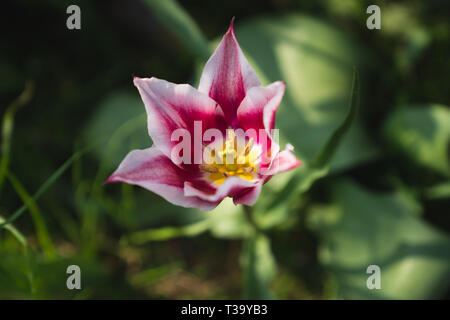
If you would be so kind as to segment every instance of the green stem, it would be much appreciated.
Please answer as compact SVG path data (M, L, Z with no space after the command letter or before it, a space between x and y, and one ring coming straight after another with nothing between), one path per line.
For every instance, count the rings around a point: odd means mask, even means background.
M252 228L253 231L259 231L259 228L255 220L254 221L253 211L251 207L250 206L242 205L246 219L249 224Z

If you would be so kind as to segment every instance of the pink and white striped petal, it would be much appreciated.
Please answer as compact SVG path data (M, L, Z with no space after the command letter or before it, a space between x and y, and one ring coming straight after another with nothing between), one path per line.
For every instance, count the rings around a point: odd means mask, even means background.
M195 187L193 183L187 181L184 186L185 196L192 197L196 197L205 201L221 203L220 202L227 196L232 198L241 196L245 193L250 191L258 185L258 182L245 180L241 178L233 176L228 178L217 188L215 192L206 192Z
M274 129L276 112L282 100L285 90L285 85L282 81L277 81L265 87L254 87L247 91L247 93L240 105L237 111L237 117L239 126L245 130L250 129L254 129L256 130L263 129L267 130L269 134L272 129Z
M291 170L301 165L301 162L295 156L293 152L293 145L288 144L284 150L276 154L276 155L273 159L271 164L269 168L262 173L266 176L271 176L283 172Z
M200 120L201 124L201 129L199 132L199 147L201 147L201 141L204 131L211 128L221 128L223 131L225 125L222 111L215 101L191 86L187 84L174 84L170 82L152 77L153 78L142 78L134 77L134 84L138 89L146 108L148 121L148 132L154 143L167 157L171 157L172 148L179 143L179 140L172 141L171 137L176 129L187 129L191 135L190 139L193 144L194 140L194 125L197 120L197 129Z
M256 86L260 86L260 81L246 59L239 45L234 32L233 19L227 32L217 48L204 67L199 86L199 90L212 98L221 106L228 124L234 127L236 123L236 112L238 107L249 89Z
M272 143L273 131L275 124L275 115L283 97L285 89L285 83L278 81L264 87L254 87L250 89L238 109L237 112L238 125L245 131L252 130L256 135L254 138L257 143L261 145L262 151L261 159L264 167L268 167L272 159L273 155L278 153L279 149L279 145Z
M132 150L123 160L116 171L105 181L106 183L115 182L122 182L142 187L159 195L171 203L183 207L193 207L205 210L209 210L215 208L218 204L218 202L207 201L195 196L186 196L184 190L184 185L187 180L194 185L198 182L201 184L198 174L190 173L173 164L172 161L154 146L150 148L142 150Z
M236 196L232 199L235 205L241 204L249 206L252 206L257 200L260 194L262 188L263 182L264 181L261 181L256 184L256 186L252 188L238 196Z

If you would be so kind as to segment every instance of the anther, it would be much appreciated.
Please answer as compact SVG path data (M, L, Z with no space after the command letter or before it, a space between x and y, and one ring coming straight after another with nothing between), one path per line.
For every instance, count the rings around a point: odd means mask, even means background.
M199 165L200 170L211 173L217 173L219 171L218 168L214 167L215 166L211 166L200 164L202 165Z
M251 138L250 139L246 146L245 145L245 150L244 154L247 156L252 148L253 146L254 140L255 139Z

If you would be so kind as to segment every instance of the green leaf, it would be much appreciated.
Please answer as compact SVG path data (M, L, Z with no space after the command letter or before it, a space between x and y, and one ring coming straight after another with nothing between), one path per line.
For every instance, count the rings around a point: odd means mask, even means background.
M286 93L277 112L276 124L280 131L281 146L286 142L294 144L296 154L307 166L313 161L335 129L343 122L348 110L348 93L351 89L351 70L355 66L362 71L364 66L361 50L348 36L337 27L306 15L293 14L275 18L256 19L245 22L236 21L236 35L241 46L264 83L280 80L286 82ZM344 143L340 146L332 165L332 170L347 168L372 158L375 154L375 150L369 141L360 121L356 120Z
M221 204L209 213L211 222L210 225L210 231L213 236L217 238L230 239L246 238L250 234L251 230L250 226L249 226L243 213L242 206L236 206L233 202L231 198L225 198L221 203Z
M10 230L15 238L19 241L22 246L18 251L11 241L10 243L6 238L2 239L2 245L0 249L0 283L2 284L0 287L0 299L16 299L33 298L36 291L35 270L35 258L32 251L28 245L26 238L16 229L12 225L8 225L5 229ZM0 223L5 220L0 216Z
M391 114L386 123L383 131L386 140L391 146L395 152L413 161L416 165L434 170L450 177L450 168L448 154L448 148L450 141L450 112L448 107L441 105L431 104L429 105L421 105L401 106L396 111Z
M152 241L165 241L173 238L182 237L193 237L198 235L204 232L209 229L210 224L210 220L206 219L195 223L180 227L164 227L151 229L143 231L136 232L128 236L121 239L121 244L126 245L131 244L135 244L140 245Z
M259 201L257 202L255 210L256 214L255 219L260 227L267 228L283 222L289 217L290 210L293 200L297 199L298 195L308 190L315 181L325 176L328 172L334 156L350 129L356 117L359 104L359 80L357 72L355 68L353 78L352 89L350 97L350 106L346 117L342 124L334 131L317 156L309 165L307 164L293 172L287 177L289 178L282 188L272 187L267 186L263 191Z
M79 255L73 255L69 258L63 258L48 262L39 262L36 267L37 299L51 299L51 297L57 296L61 299L75 299L86 298L94 298L100 296L116 299L121 296L127 296L131 298L136 298L136 292L132 290L130 286L123 277L119 277L97 259L88 259ZM77 265L81 268L82 290L68 290L65 284L68 276L66 272L68 265Z
M148 135L146 128L146 115L144 106L137 93L130 93L126 91L119 91L112 94L107 97L97 106L96 111L89 120L84 131L83 138L84 144L88 145L95 141L100 141L99 147L93 150L93 153L101 162L98 175L104 175L115 169L132 147L142 149L151 146L151 140ZM99 178L104 179L105 175Z
M429 188L425 191L425 196L430 199L441 199L450 198L450 182L446 182L441 184L435 185Z
M421 15L417 7L407 5L409 4L392 3L383 9L383 35L393 39L396 37L400 40L401 44L392 48L392 53L394 57L395 65L399 67L399 71L406 72L410 71L416 62L423 54L431 42L433 37L431 30L426 27L420 17Z
M264 233L256 232L245 241L241 258L241 262L244 272L244 299L273 299L274 297L271 288L271 283L276 273L276 264L270 248L270 239L263 234Z
M194 212L197 219L201 219L194 222L175 227L171 226L156 228L135 232L121 239L121 243L125 245L130 244L136 244L138 245L153 241L163 241L174 238L183 237L193 237L208 231L216 238L231 239L245 238L251 233L251 229L246 222L241 206L235 206L230 198L226 198L214 209L208 212L201 213L197 211ZM179 215L183 215L187 212L179 212Z
M157 0L142 0L155 14L155 18L156 18L173 33L184 46L189 49L200 58L206 61L210 57L211 51L207 40L192 18L188 14L175 0L167 0L163 1Z
M341 144L345 135L346 135L354 121L355 120L359 104L359 80L357 70L354 70L350 102L350 107L346 117L344 121L333 133L320 153L317 157L312 163L312 167L318 169L324 168L330 165L332 159L338 148Z
M416 203L399 193L373 193L349 181L341 181L333 186L332 191L334 202L330 205L316 205L309 211L307 220L311 228L317 231L320 237L319 259L337 278L339 286L339 297L346 299L422 299L439 298L448 287L448 277L450 270L450 240L448 236L436 230L421 220ZM381 270L381 289L367 289L366 282L369 276L366 272L369 265L378 265Z

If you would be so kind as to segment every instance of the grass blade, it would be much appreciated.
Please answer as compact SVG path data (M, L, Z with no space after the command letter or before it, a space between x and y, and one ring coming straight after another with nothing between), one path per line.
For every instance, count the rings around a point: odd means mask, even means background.
M359 104L359 82L358 73L355 67L353 74L352 88L350 100L350 107L346 117L344 121L333 133L315 160L313 161L312 166L315 168L323 168L330 165L332 159L337 150L346 134L349 130L356 117L357 112Z
M6 110L3 116L2 123L2 142L1 147L2 157L0 161L0 190L1 190L9 164L10 156L10 143L14 125L14 117L16 113L19 109L25 105L30 101L34 91L34 86L32 82L26 82L24 90L19 97L10 104Z
M4 229L8 230L18 241L20 243L25 247L28 247L28 244L26 239L24 235L19 231L11 224L8 224L4 221L6 221L1 215L0 217L0 222L1 224L6 223L4 227Z
M10 182L16 192L20 197L24 203L29 203L28 207L35 225L36 232L38 241L42 249L44 254L48 259L52 260L57 257L56 251L46 226L46 224L42 214L35 201L30 201L31 197L28 193L24 187L15 175L8 171L7 170L6 176Z
M0 228L11 223L21 216L31 204L37 200L69 167L75 161L91 148L87 149L89 148L79 151L74 154L62 165L44 182L38 190L22 207L17 210L5 221L0 223Z

